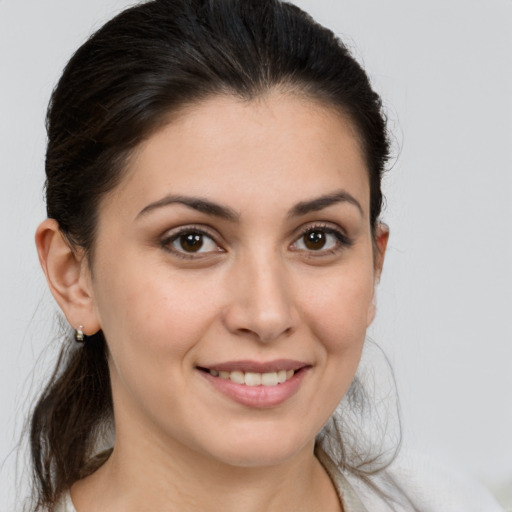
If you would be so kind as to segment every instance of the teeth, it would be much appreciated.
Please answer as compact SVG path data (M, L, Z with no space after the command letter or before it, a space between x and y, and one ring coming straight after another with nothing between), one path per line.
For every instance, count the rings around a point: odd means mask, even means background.
M262 383L262 374L259 373L247 372L246 371L244 381L246 385L250 386L254 386L261 385Z
M286 381L287 377L287 373L286 370L281 370L277 372L277 377L278 383L282 383Z
M229 377L232 382L239 384L244 384L245 382L244 376L245 378L245 376L243 372L239 371L235 371L231 372Z
M229 372L225 371L209 370L209 373L213 376L223 379L228 379L237 384L244 384L248 386L257 386L261 385L266 386L273 386L284 383L294 375L295 371L293 370L280 370L276 372L261 373L236 371Z
M261 374L261 384L265 386L273 386L277 385L279 381L277 372L269 372L271 373L267 373Z

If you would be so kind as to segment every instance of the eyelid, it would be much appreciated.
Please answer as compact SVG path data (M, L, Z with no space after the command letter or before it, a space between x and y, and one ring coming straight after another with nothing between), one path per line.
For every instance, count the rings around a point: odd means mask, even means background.
M207 226L194 224L180 226L167 230L164 234L159 237L159 244L163 249L172 254L183 259L195 260L223 252L226 252L221 241L219 241L220 235ZM338 224L324 221L317 221L308 223L300 227L293 236L293 240L290 245L290 250L303 253L310 257L319 257L334 254L353 245L354 242ZM172 247L172 243L185 233L195 233L200 234L212 240L219 250L215 251L209 251L190 253L178 250ZM328 234L335 236L338 242L335 248L312 250L294 248L293 246L307 233L315 230L322 231Z
M336 224L328 222L313 222L301 227L296 235L295 234L291 247L295 244L307 233L315 230L322 231L328 234L331 234L337 238L339 244L336 248L324 250L320 249L316 251L312 250L307 251L300 249L294 249L297 251L301 251L313 257L318 256L324 256L352 246L354 242L346 233L345 230Z
M218 240L219 236L211 232L209 228L202 225L196 225L193 224L181 226L168 230L162 235L159 238L159 244L163 249L176 256L186 259L197 259L221 252L225 252L221 244ZM213 251L209 251L193 253L188 253L184 251L180 251L173 248L171 244L181 236L187 233L196 233L209 238L215 243L219 250L214 252Z

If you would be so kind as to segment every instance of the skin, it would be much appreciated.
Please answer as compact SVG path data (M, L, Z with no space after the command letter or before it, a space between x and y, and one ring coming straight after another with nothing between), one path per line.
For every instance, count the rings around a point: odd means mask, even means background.
M369 184L365 162L351 124L335 110L296 95L273 92L249 103L225 96L211 98L181 113L137 149L119 186L101 202L93 262L69 247L52 219L41 223L36 236L40 258L53 294L72 325L90 335L102 328L108 343L117 440L111 458L96 473L72 486L72 497L78 512L168 510L201 511L333 511L342 510L329 478L313 454L315 437L345 394L357 369L367 328L375 314L374 291L380 275L388 234L382 227L373 237L369 220ZM211 368L220 363L244 360L266 362L283 359L299 361L307 367L294 394L275 406L247 406L219 391L199 368ZM227 219L178 203L160 204L170 196L202 198L228 209L237 219ZM205 231L199 252L185 250L176 233L182 228ZM331 204L298 213L297 206L328 195ZM306 245L304 232L325 238L323 247Z

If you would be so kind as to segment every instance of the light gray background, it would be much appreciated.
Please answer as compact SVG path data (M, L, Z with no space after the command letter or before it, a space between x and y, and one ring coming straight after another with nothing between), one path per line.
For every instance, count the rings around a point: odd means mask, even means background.
M395 368L402 405L406 446L424 451L466 471L493 487L512 479L512 0L431 0L427 2L404 0L304 0L296 2L341 36L364 65L385 102L399 158L384 182L388 203L384 216L392 234L379 296L379 315L370 333L386 350ZM39 269L32 237L37 224L45 217L42 195L45 136L43 119L50 92L68 58L90 32L130 2L119 0L0 0L0 132L1 250L0 447L0 507L4 507L13 491L15 456L12 452L21 428L30 393L36 390L56 350L54 345L39 356L52 339L54 308Z

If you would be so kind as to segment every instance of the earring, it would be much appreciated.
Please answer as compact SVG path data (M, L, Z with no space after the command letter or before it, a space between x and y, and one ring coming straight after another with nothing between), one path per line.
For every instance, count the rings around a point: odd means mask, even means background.
M79 343L83 342L84 340L83 326L81 324L75 331L75 341Z

